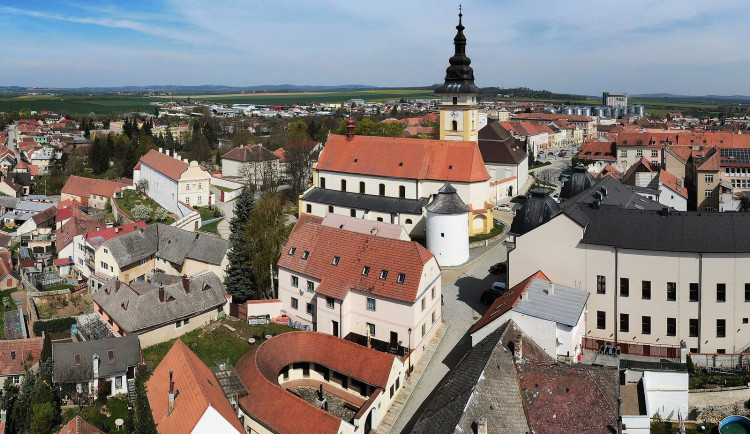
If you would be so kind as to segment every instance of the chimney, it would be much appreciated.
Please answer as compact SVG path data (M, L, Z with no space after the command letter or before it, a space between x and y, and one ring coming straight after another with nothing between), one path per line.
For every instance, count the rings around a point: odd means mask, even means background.
M523 300L527 300L529 299L529 295L528 291L524 291L523 293L522 291L521 298Z
M119 292L120 284L119 276L116 278L115 287L115 293Z
M172 414L170 413L174 410L175 398L173 378L173 371L169 371L169 381L168 404L168 410L167 415Z
M160 302L164 302L165 300L165 294L163 286L159 286L158 293L159 298Z
M348 122L346 139L350 141L352 140L355 134L355 122L353 117L350 113Z
M183 274L182 279L182 284L186 294L189 294L190 292L190 280L187 276Z
M93 365L92 363L93 371L93 378L98 380L99 376L99 355L97 354L93 354Z
M487 420L486 417L482 417L477 420L476 424L477 428L477 434L488 434Z
M669 207L663 207L661 211L662 218L663 217L668 217L670 212Z
M158 149L159 153L163 153L163 148L161 147Z
M553 295L555 291L555 284L551 282L550 281L548 288L548 295Z

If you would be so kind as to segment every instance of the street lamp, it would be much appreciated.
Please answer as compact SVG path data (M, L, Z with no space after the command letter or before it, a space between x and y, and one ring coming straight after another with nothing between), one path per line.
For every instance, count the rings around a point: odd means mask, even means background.
M410 361L411 341L411 335L412 329L408 327L408 346L407 355L408 353L407 360L407 378L410 378Z

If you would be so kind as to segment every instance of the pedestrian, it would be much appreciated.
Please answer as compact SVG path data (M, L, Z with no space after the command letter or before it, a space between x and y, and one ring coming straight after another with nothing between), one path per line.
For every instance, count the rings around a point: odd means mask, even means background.
M445 295L441 294L441 305L444 305L444 296Z

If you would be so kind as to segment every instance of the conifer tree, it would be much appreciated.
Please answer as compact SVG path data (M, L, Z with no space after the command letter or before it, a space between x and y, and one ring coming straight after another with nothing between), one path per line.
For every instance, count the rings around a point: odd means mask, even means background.
M228 252L229 266L225 279L225 286L228 293L232 295L234 303L243 302L252 298L256 291L256 285L253 271L246 248L247 242L244 229L254 207L254 188L246 187L235 201L234 210L234 215L230 222L230 229L231 233L229 238L230 248Z

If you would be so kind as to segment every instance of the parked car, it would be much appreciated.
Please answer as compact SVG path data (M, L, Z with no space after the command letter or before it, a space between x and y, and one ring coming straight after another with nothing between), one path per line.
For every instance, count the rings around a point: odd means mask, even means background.
M554 152L550 151L546 154L549 156L554 156Z
M492 265L489 270L491 274L502 274L506 272L507 270L507 264L504 262L499 262L499 263Z
M568 154L567 153L568 152L564 151L565 150L559 152L558 156L563 157L564 157Z
M494 207L495 210L508 211L510 211L512 207L507 204L501 204Z
M488 305L492 304L496 299L505 293L505 284L501 282L495 282L491 288L484 291L481 296L480 300L483 304Z
M552 195L552 198L558 203L560 203L560 194L558 193L556 193Z

